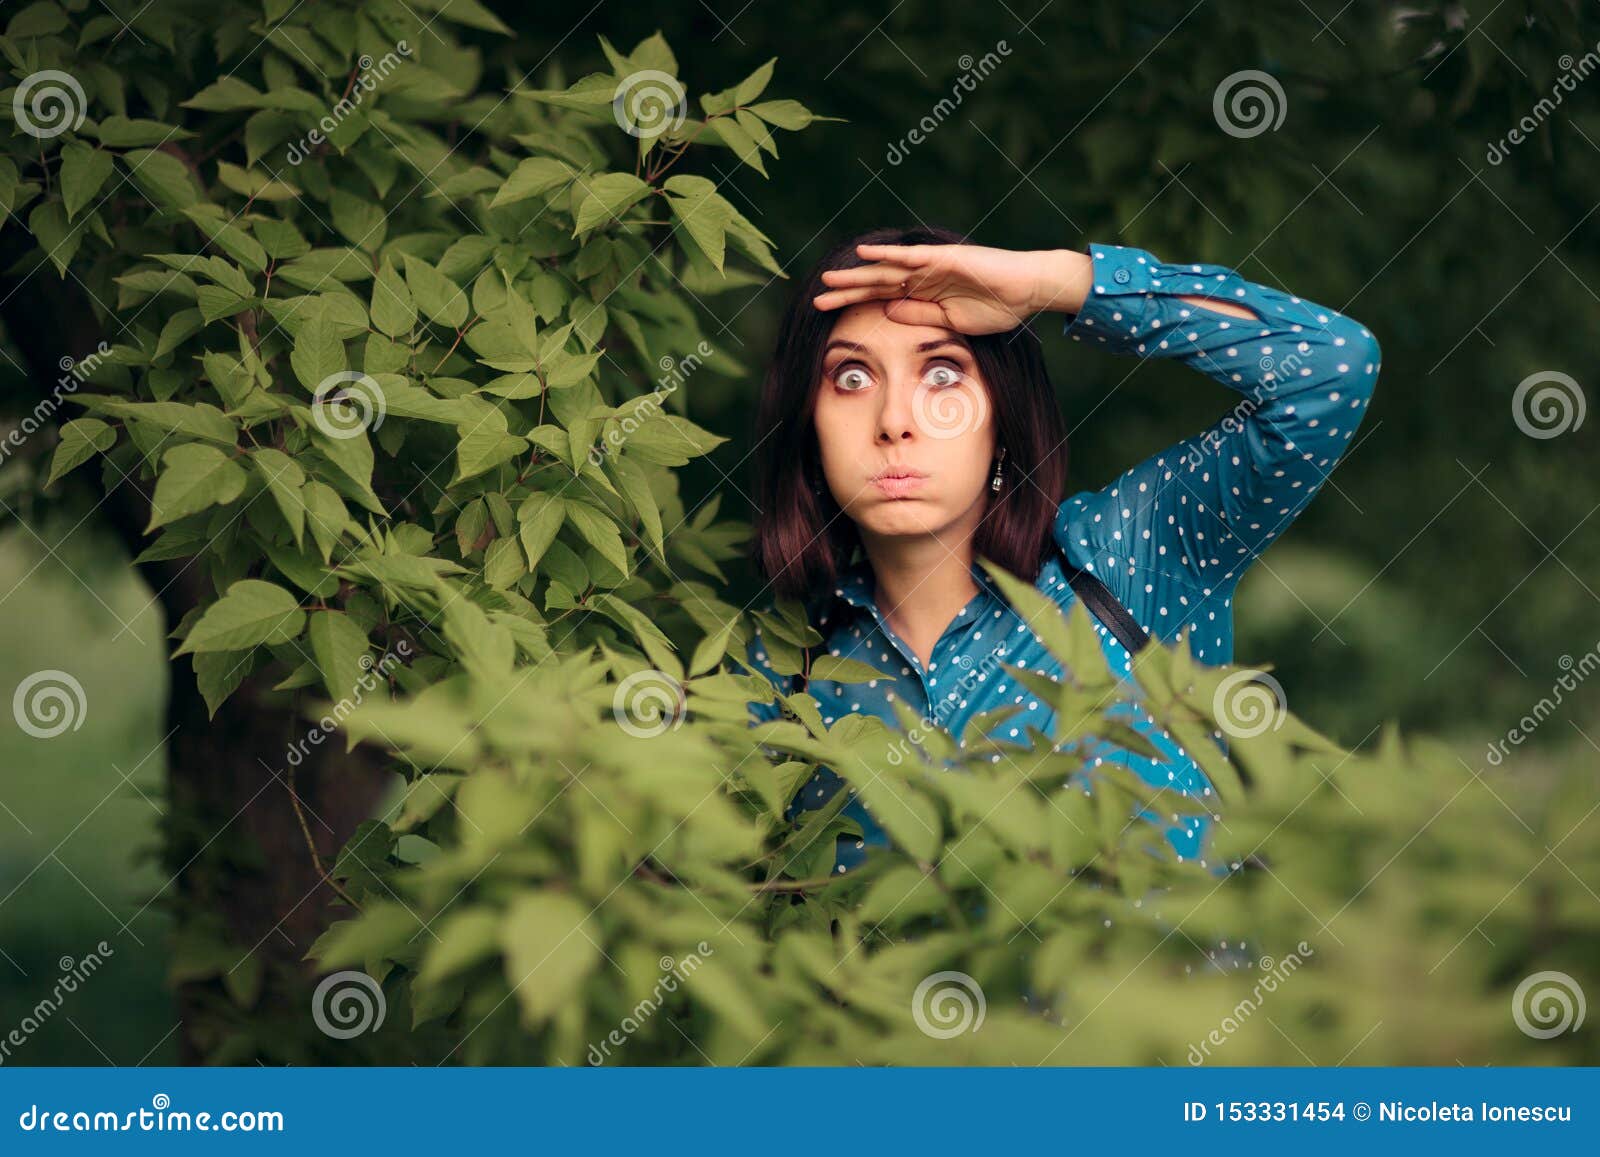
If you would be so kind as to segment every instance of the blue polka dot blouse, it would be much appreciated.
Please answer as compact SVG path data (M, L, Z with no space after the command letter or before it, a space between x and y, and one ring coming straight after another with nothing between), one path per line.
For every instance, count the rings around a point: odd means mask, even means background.
M1301 512L1347 448L1372 396L1380 365L1380 346L1365 326L1335 310L1245 279L1231 268L1210 264L1166 264L1142 248L1092 244L1093 290L1064 333L1119 354L1178 360L1241 394L1241 401L1207 430L1150 456L1097 491L1080 491L1062 501L1052 530L1055 546L1035 585L1065 608L1076 597L1063 572L1062 558L1099 576L1149 634L1169 645L1186 629L1195 660L1215 665L1233 660L1233 590L1244 571ZM891 703L899 696L921 717L959 736L972 716L1014 703L1024 710L997 725L990 737L1026 744L1029 725L1051 735L1055 713L1007 673L1004 662L1061 677L1060 667L977 565L972 572L979 591L954 617L937 640L926 667L888 625L874 601L872 572L863 560L844 573L816 621L829 654L865 662L893 677L850 684L815 678L808 688L829 725L847 713L870 713L899 729ZM1108 761L1123 763L1152 785L1209 802L1213 790L1195 762L1132 700L1115 707L1163 754L1156 760L1094 739L1087 770ZM864 834L839 839L834 871L846 872L889 838L858 798L845 808ZM1162 825L1177 855L1205 860L1209 818L1146 813L1145 818ZM846 784L824 767L797 794L790 815L821 806ZM746 649L746 663L786 693L794 682L772 672L759 630ZM1258 321L1227 316L1180 300L1185 295L1214 296L1252 310ZM1132 659L1110 631L1092 616L1113 671L1129 671ZM753 721L777 719L779 704L750 703Z

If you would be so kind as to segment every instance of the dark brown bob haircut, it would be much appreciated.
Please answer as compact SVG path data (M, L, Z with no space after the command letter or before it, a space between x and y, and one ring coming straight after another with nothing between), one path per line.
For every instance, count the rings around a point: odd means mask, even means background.
M860 542L854 524L835 503L824 482L813 417L826 342L840 311L819 311L812 299L830 288L820 279L823 271L865 266L855 249L860 244L921 245L971 243L955 230L936 227L877 228L838 244L817 261L797 287L782 319L774 352L763 381L754 434L756 511L753 558L778 597L810 598L832 587ZM988 390L997 446L1006 450L1001 491L986 491L990 502L975 534L974 553L1032 581L1051 548L1051 528L1066 486L1067 437L1036 334L1025 324L1006 332L965 336Z

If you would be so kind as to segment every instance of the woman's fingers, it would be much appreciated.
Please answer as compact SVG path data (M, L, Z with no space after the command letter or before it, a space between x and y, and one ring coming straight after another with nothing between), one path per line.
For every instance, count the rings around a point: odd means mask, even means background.
M868 261L884 261L915 268L925 264L931 255L928 251L934 246L912 245L859 244L856 248L857 255Z
M832 290L813 297L813 303L819 310L830 310L847 306L870 300L899 298L904 296L897 282L891 285L868 285Z
M892 321L904 325L935 327L946 327L950 324L941 305L930 301L911 298L892 300L885 308L886 316Z
M907 281L916 275L912 268L891 263L880 262L868 265L843 269L826 270L821 275L824 282L832 288L843 288L881 284L898 286L903 281Z

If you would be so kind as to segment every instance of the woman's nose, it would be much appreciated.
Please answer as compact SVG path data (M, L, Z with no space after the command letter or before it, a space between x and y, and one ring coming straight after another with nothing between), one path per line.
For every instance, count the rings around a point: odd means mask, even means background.
M915 430L914 384L892 382L882 395L883 400L878 419L877 442L886 444L912 437Z

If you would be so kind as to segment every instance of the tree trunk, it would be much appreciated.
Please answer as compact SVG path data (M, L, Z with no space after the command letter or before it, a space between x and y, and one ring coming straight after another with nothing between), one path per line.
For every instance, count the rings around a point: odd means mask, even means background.
M161 894L175 912L175 990L181 1019L180 1055L185 1064L220 1058L231 1063L295 1060L296 1046L275 1047L270 1031L310 1024L306 983L313 974L303 958L316 936L344 910L317 870L290 796L291 777L309 833L327 867L361 821L371 818L385 780L380 753L361 748L346 755L340 742L308 746L305 761L291 770L285 752L309 730L295 696L271 692L272 678L249 676L210 719L188 658L173 662L166 724L169 809L162 837L167 884ZM48 268L36 271L22 289L9 277L0 317L29 377L25 409L49 395L61 376L60 359L83 357L107 338L78 284ZM138 566L162 608L168 631L190 610L213 595L207 570L191 558ZM96 516L116 533L132 557L148 545L149 498L131 479L110 487ZM194 967L196 944L222 965ZM79 414L69 401L52 419L57 425ZM17 253L0 253L0 268L11 268ZM87 467L70 484L82 485L93 476ZM261 967L260 985L245 980Z

